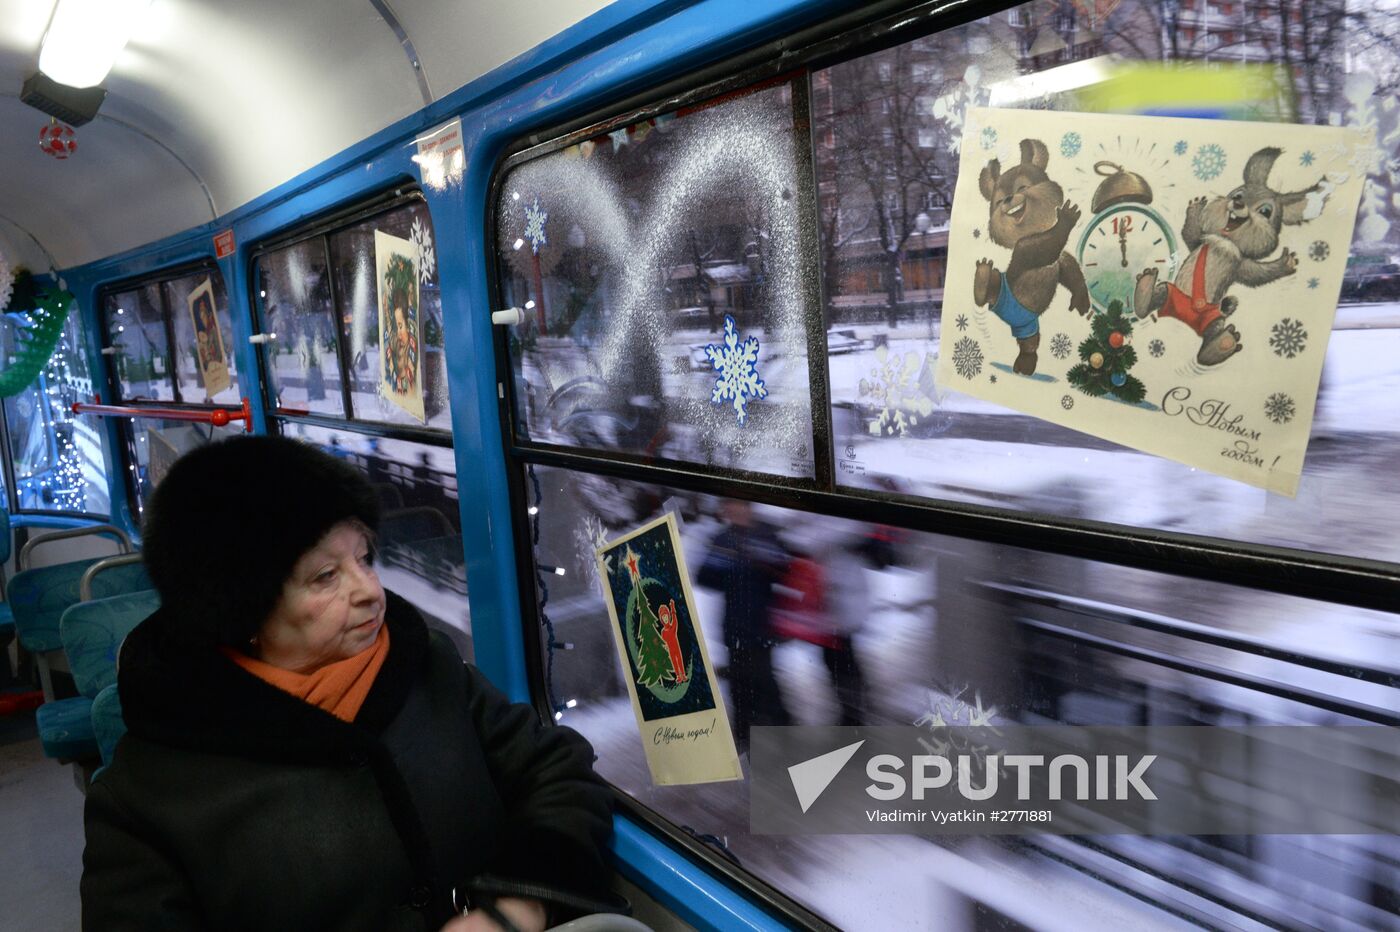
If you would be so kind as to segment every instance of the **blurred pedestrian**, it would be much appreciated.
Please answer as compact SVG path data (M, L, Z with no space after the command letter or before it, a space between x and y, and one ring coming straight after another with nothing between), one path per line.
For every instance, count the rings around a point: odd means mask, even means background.
M787 557L772 528L755 517L750 502L726 499L721 506L721 518L726 526L714 538L697 580L699 585L723 592L725 601L722 628L723 638L729 655L728 674L736 746L741 754L748 749L751 725L789 725L792 719L784 705L772 664L773 639L770 624L774 583L783 577Z

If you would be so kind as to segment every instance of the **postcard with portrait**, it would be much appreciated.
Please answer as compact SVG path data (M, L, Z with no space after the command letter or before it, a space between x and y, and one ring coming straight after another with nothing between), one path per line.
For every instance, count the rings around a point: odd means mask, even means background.
M418 265L418 249L412 241L375 230L376 279L381 395L419 421L426 423L422 377L421 322Z
M657 785L678 785L742 779L742 773L728 720L699 621L675 517L669 514L597 549L598 571L612 623L612 631L653 780Z
M208 401L231 386L230 370L215 307L211 278L207 278L190 293L187 299L187 309L191 319L195 336L195 352Z
M1087 433L1292 497L1297 491L1362 187L1374 144L1355 130L1336 127L978 108L969 113L951 221L937 381L940 385Z

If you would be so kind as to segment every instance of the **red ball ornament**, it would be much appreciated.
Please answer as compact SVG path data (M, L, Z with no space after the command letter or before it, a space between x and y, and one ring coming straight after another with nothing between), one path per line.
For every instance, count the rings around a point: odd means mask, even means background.
M1121 347L1124 342L1124 338L1121 332L1113 331L1108 337L1108 342L1110 346L1116 349Z
M76 151L77 145L74 132L72 128L55 120L40 129L38 143L41 150L47 154L57 159L62 160L67 158Z

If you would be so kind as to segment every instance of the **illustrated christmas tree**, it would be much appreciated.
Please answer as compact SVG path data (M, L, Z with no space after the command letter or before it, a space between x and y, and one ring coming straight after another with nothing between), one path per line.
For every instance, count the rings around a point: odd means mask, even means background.
M1095 315L1092 321L1092 334L1079 344L1078 355L1082 361L1071 368L1065 376L1072 385L1090 396L1099 397L1111 394L1120 400L1130 404L1141 402L1147 393L1142 382L1128 371L1137 363L1137 354L1128 341L1132 333L1132 321L1124 314L1121 302L1111 301L1105 314Z
M637 608L635 619L636 659L638 674L638 684L646 686L658 686L671 676L669 653L660 633L659 621L650 606L644 590L640 574L639 557L629 547L624 560L633 586L633 595Z

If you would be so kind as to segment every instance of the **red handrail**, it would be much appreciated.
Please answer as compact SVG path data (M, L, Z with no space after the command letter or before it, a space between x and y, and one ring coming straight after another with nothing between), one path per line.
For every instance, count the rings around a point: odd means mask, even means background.
M245 432L252 432L251 409L249 399L244 397L239 409L224 409L202 410L179 408L162 408L131 405L103 405L99 395L94 395L96 403L73 403L71 409L74 414L91 414L104 417L155 418L169 420L208 423L218 427L226 426L232 421L244 421Z

